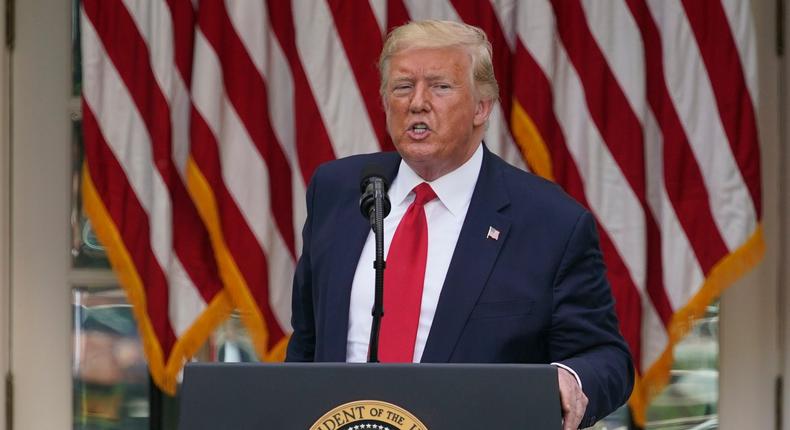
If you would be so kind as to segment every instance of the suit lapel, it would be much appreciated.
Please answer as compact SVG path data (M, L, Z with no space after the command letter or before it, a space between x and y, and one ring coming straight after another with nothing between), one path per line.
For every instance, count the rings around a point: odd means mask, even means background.
M333 240L336 245L334 254L330 263L332 268L325 299L323 324L325 328L324 339L325 350L324 361L343 362L346 358L350 297L354 276L361 253L371 228L369 223L361 214L359 208L359 193L358 176L353 177L353 190L344 194L342 207L337 218L332 221L336 223ZM371 161L377 162L388 175L390 185L397 173L401 158L395 153L376 154Z
M499 211L509 204L501 169L503 162L485 148L483 163L478 180L445 280L421 362L448 362L454 348L470 314L489 276L490 272L507 237L511 221ZM499 234L496 240L486 236L492 226Z

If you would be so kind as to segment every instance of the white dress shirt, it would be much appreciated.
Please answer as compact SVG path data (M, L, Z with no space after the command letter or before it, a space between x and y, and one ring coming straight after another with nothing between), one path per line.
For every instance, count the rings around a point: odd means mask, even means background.
M430 330L446 275L467 213L482 164L483 152L482 143L469 160L455 170L429 183L438 198L425 204L424 209L428 227L428 249L419 322L412 362L420 362ZM374 300L375 272L373 265L375 258L375 237L371 229L363 248L352 284L349 313L346 362L367 362L372 318L371 312ZM425 181L401 159L398 172L389 189L388 194L392 207L390 214L384 220L384 248L385 261L395 231L407 209L415 198L414 187ZM577 374L567 366L557 363L550 363L570 371L581 387L581 382ZM397 287L385 285L384 289Z
M481 144L471 158L457 169L429 183L438 197L424 206L428 229L428 248L422 301L413 361L420 361L435 313L441 291L482 165L483 152ZM358 263L352 285L349 313L349 323L346 361L351 362L367 362L372 317L371 312L374 299L375 273L373 262L375 258L375 239L372 230L368 236ZM401 161L397 176L393 181L388 193L392 208L390 213L384 220L384 243L385 260L396 229L407 209L414 199L413 188L425 181L410 168L405 162ZM385 289L397 287L385 285Z

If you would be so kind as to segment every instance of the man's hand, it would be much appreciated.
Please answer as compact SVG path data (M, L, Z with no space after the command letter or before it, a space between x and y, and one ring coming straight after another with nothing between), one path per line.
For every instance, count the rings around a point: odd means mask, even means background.
M558 366L558 377L559 387L563 417L563 430L576 430L578 427L584 415L589 400L583 392L574 376L568 371Z

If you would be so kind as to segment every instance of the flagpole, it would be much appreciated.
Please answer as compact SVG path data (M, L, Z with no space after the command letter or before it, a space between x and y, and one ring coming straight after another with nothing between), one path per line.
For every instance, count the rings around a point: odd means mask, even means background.
M162 412L164 399L163 393L155 383L149 372L149 430L163 430L163 422L162 418L163 416Z

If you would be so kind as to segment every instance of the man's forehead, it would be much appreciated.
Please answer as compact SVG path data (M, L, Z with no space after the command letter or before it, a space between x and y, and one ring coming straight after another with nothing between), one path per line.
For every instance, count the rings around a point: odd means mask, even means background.
M463 71L467 67L471 66L471 58L463 48L457 47L445 47L441 48L413 48L401 51L391 57L390 63L389 72L392 77L401 76L410 76L415 74L440 76L457 71Z

